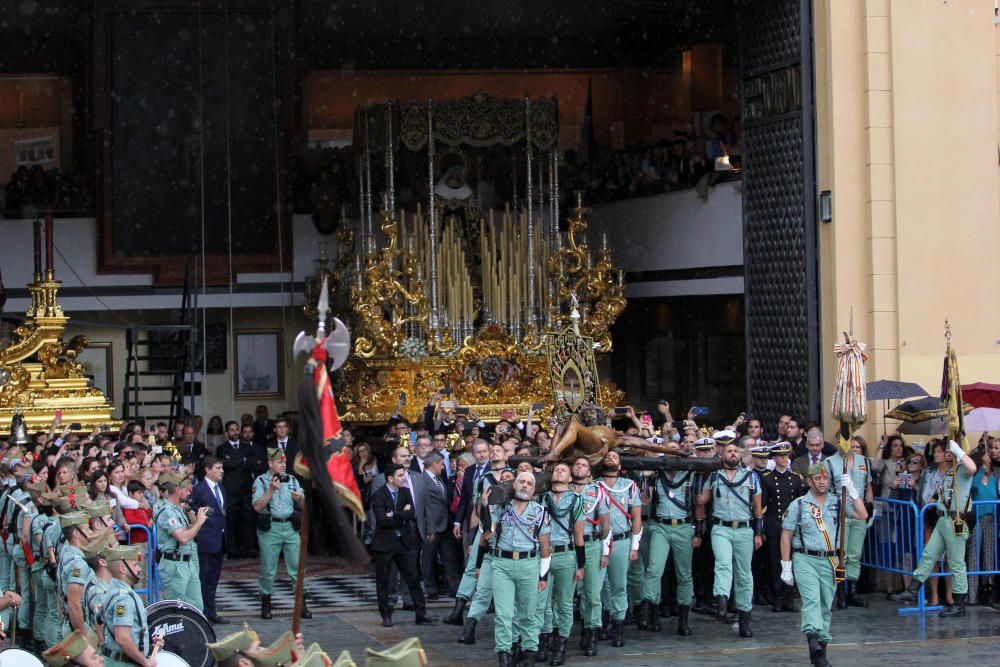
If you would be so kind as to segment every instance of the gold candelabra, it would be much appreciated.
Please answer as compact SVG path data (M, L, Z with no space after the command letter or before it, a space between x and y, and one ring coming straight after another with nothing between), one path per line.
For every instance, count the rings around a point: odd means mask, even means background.
M335 303L334 295L338 292L341 285L341 278L350 265L355 243L354 231L346 225L346 217L342 214L341 225L336 234L339 248L333 268L329 267L329 258L327 254L327 245L324 241L319 243L319 256L315 261L316 267L312 275L305 279L304 291L305 297L304 313L309 320L315 320L317 316L316 307L324 279L327 280L329 303Z

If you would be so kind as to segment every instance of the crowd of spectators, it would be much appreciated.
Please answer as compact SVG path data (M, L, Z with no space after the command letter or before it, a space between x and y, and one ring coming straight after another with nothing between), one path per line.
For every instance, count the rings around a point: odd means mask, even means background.
M94 208L93 194L85 176L78 172L66 173L57 168L46 170L39 165L28 166L22 165L17 168L4 188L0 209L6 217L17 218L33 218L50 211L88 211Z

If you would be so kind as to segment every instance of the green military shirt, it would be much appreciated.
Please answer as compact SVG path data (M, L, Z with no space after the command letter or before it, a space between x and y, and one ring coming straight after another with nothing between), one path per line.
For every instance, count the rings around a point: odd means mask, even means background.
M72 584L78 584L85 587L92 576L92 570L86 562L80 549L66 542L61 549L57 571L58 588L64 603L68 597L68 586Z
M26 515L31 517L37 514L37 510L28 492L19 488L14 488L9 493L11 500L8 504L4 520L8 526L8 545L13 546L28 536L21 534L24 519ZM20 507L18 503L24 507Z
M848 474L863 502L865 498L867 485L871 483L871 463L869 459L859 454L854 453L853 462L848 465ZM823 461L830 473L831 482L829 492L840 495L844 466L844 456L839 452ZM848 502L846 506L846 517L855 519L855 510L852 502Z
M793 532L792 549L804 549L812 551L833 551L837 549L837 532L839 517L839 497L827 492L822 507L811 491L792 501L782 523L782 528ZM829 540L828 542L819 525L824 526Z
M971 509L969 501L972 483L974 475L969 475L960 464L945 475L937 492L937 500L936 505L939 510L952 514L956 512L963 513Z
M670 480L666 473L659 473L656 478L656 489L658 500L656 511L656 516L665 519L684 519L689 518L693 485L693 474L688 471L680 471Z
M609 514L609 505L601 486L596 483L590 483L583 486L578 493L581 503L581 516L587 523L584 534L595 539L599 539L601 533L600 518Z
M611 518L611 535L618 535L624 532L631 532L631 508L640 504L638 487L633 480L619 477L611 488L602 481L597 482L606 499Z
M84 588L83 603L84 621L87 626L92 628L97 624L103 621L103 616L102 612L105 594L111 589L112 582L107 582L94 575Z
M53 518L50 524L43 530L42 537L42 554L47 557L48 550L51 548L55 551L58 563L62 545L61 543L63 534L59 520Z
M36 560L42 558L46 555L47 551L45 543L45 534L53 523L58 523L52 517L42 514L36 514L32 519L30 525L30 539L32 552Z
M273 518L285 519L291 516L295 509L292 491L302 492L301 486L296 478L292 475L288 475L289 481L281 484L271 497L268 505L269 511ZM254 479L252 501L255 503L265 494L273 476L268 472Z
M574 524L581 519L582 509L581 497L571 490L563 491L557 501L553 491L549 491L542 496L542 505L551 518L550 542L552 546L575 545Z
M759 480L755 472L745 467L738 468L731 482L723 470L713 472L708 483L712 490L713 510L713 516L723 521L732 521L749 522L753 517L753 498L761 495Z
M534 501L529 501L523 511L519 514L512 503L495 506L490 510L494 528L493 541L493 548L501 550L523 552L537 549L539 536L550 534L550 519L541 505Z
M163 499L159 502L154 510L153 520L157 531L157 547L160 552L175 552L180 555L194 553L195 547L194 539L182 545L173 537L172 533L178 530L187 528L190 524L184 510L168 500Z
M143 654L148 656L150 652L147 623L146 610L141 598L129 587L120 580L114 579L104 597L104 602L102 612L104 649L110 652L120 652L121 648L115 639L115 627L125 626L130 628L132 640Z

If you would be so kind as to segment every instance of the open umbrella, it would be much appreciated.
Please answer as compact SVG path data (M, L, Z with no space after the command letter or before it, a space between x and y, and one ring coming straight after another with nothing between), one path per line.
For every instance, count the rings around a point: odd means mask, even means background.
M916 383L891 380L876 380L867 384L867 397L869 401L880 400L885 400L885 411L889 412L889 401L894 399L898 400L929 395L928 392ZM884 413L883 418L883 432L887 434L887 427Z
M962 398L965 403L970 404L978 408L1000 408L1000 384L994 384L979 382L960 386L961 388Z
M947 419L948 413L948 407L937 397L926 397L901 403L884 416L908 423L918 423L937 418ZM963 410L966 414L972 410L972 406L964 403Z
M981 407L973 409L966 417L965 422L965 427L968 432L983 432L987 431L1000 430L1000 409L988 407ZM963 390L963 398L965 397Z

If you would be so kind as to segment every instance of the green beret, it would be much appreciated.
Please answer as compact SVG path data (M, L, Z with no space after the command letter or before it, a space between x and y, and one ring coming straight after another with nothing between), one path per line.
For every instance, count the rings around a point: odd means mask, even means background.
M44 652L42 656L48 665L55 667L61 667L66 664L69 660L78 658L90 646L85 637L78 629Z
M84 525L89 525L90 516L85 512L77 511L75 512L70 512L60 515L59 519L61 528L65 528L73 526Z

